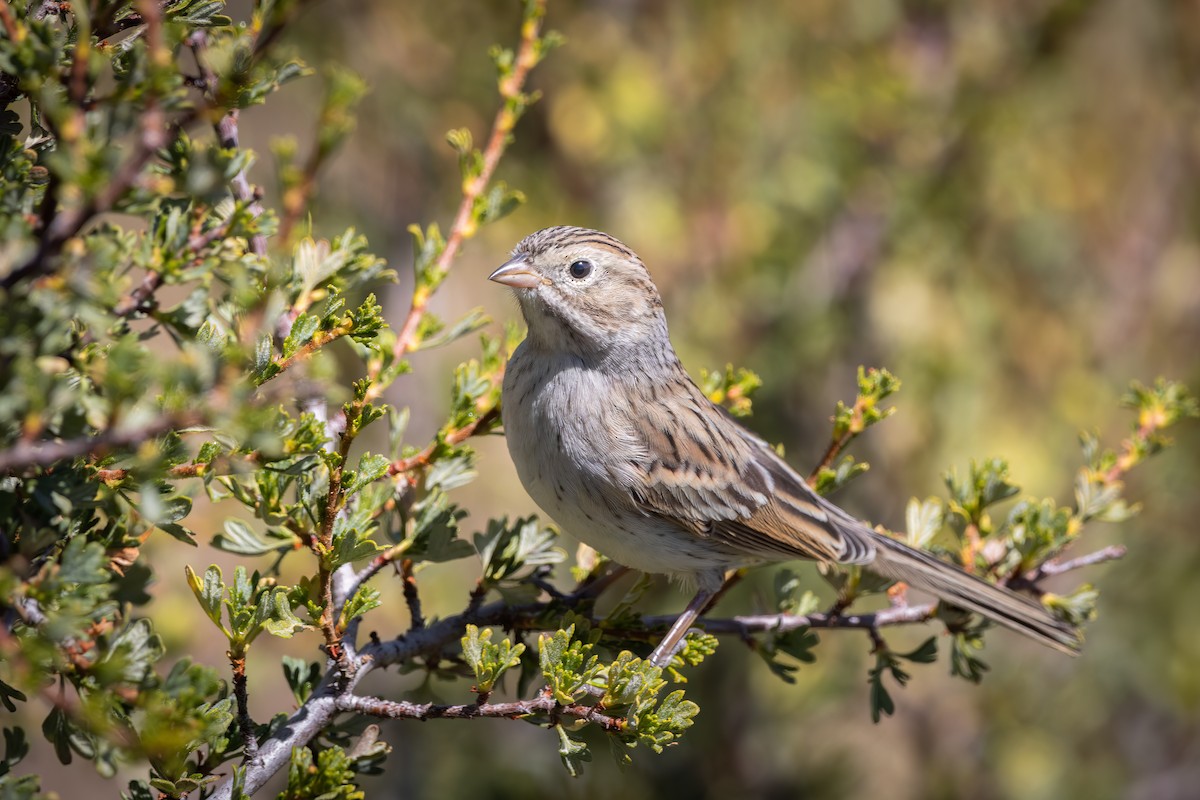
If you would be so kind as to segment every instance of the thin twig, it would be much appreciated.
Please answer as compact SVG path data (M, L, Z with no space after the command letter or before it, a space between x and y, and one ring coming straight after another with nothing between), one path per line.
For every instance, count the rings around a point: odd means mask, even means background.
M258 744L255 734L255 724L249 715L246 667L246 660L244 655L236 657L231 652L230 659L233 675L233 686L237 707L237 718L246 758L252 759L257 752Z
M417 584L413 571L414 565L412 559L405 559L401 562L400 567L403 583L403 594L410 613L411 624L410 629L419 630L425 626Z
M36 466L45 466L61 460L87 455L93 457L119 449L138 444L173 430L197 424L202 419L198 411L189 413L169 414L151 422L142 424L135 428L108 429L89 437L59 441L21 442L0 453L0 473L11 473L20 469Z
M216 108L219 104L216 92L219 81L206 60L208 39L206 31L196 30L188 38L188 43L192 50L205 87L204 96L210 108ZM231 179L231 191L236 199L246 205L247 211L256 219L265 211L260 201L260 195L249 182L245 167ZM214 125L221 148L231 150L240 150L239 109L231 108ZM250 251L257 255L265 257L267 250L267 240L264 234L255 234L250 240ZM256 44L256 54L262 42L262 37Z
M273 364L279 369L270 377L274 378L298 362L303 361L311 357L322 348L333 341L349 334L352 326L351 322L347 319L335 328L317 333L314 337L296 350L292 355L281 358Z
M151 306L151 302L154 295L163 282L163 276L158 270L148 270L141 281L133 290L114 306L113 313L119 317L126 317L136 313L148 310Z
M234 196L246 206L247 210L254 219L260 217L264 210L260 201L261 193L251 186L244 167L232 178L231 185ZM239 132L238 128L239 110L235 108L228 111L215 126L222 148L233 150L240 150ZM256 255L265 256L267 252L267 236L258 232L250 238L250 251Z
M1025 575L1022 580L1023 585L1032 585L1044 577L1057 575L1085 567L1122 558L1127 554L1127 548L1122 545L1114 545L1065 561L1055 560L1047 561Z
M830 468L837 456L850 441L851 435L848 433L843 436L832 440L818 463L810 473L805 482L811 487L815 487L818 478L821 472L825 469Z
M8 38L10 42L15 42L20 40L23 30L19 28L7 0L0 0L0 21L3 25Z
M448 719L499 718L517 719L538 714L548 714L582 720L599 725L606 731L620 732L626 729L628 723L623 719L603 714L596 707L580 704L559 705L548 692L529 700L504 703L474 703L458 705L420 704L354 695L339 696L336 703L338 709L392 719L410 719L415 720Z
M488 409L474 420L461 428L453 430L446 434L442 440L447 444L453 445L458 444L475 435L480 429L489 430L492 423L498 419L499 413L499 408L494 406ZM435 441L430 443L426 448L414 455L396 460L389 466L387 474L392 476L404 474L419 468L429 466L439 443Z

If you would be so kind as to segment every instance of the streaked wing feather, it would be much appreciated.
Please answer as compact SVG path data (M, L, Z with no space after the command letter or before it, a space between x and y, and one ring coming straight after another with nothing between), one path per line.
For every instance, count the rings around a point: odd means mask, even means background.
M875 553L868 528L821 499L765 442L747 431L693 386L672 386L683 402L644 409L647 461L638 472L640 481L631 494L642 511L668 518L704 537L714 537L733 549L764 560L799 558L846 563L870 563Z

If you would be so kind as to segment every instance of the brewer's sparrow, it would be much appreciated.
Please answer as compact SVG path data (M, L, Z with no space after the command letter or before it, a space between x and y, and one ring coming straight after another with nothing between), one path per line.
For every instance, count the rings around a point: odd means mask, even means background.
M799 558L864 566L885 577L903 581L1063 651L1077 652L1077 633L1031 599L985 581L869 528L817 494L763 441L745 429L705 396L685 372L671 345L660 295L638 256L609 234L576 227L551 227L527 236L489 279L513 288L529 331L509 361L503 385L502 416L509 450L526 490L564 529L621 564L647 572L668 574L697 585L697 595L650 657L657 666L665 665L691 624L722 584L726 569Z

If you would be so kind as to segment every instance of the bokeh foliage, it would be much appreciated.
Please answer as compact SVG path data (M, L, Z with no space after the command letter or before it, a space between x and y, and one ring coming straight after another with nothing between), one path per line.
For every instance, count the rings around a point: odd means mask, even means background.
M1194 215L1196 19L1189 7L1125 2L556 4L549 20L570 42L527 86L511 81L525 51L498 49L501 142L524 115L502 173L522 194L490 180L488 124L498 77L482 54L514 27L514 4L455 1L432 4L255 3L246 25L219 2L130 3L4 4L4 149L3 483L6 710L36 709L5 734L5 771L37 766L59 788L39 752L18 763L39 725L59 760L88 759L106 776L130 763L168 796L193 791L281 732L281 712L339 689L361 651L396 659L412 699L341 708L383 716L462 717L534 696L518 715L554 730L528 739L509 721L392 723L392 754L351 714L330 722L315 746L286 753L287 797L355 796L363 776L385 768L417 796L521 796L559 790L559 759L596 794L618 779L627 795L856 794L882 786L901 796L1165 796L1191 779L1186 754L1197 748L1194 608L1196 433L1130 485L1149 508L1122 528L1130 558L1095 576L1104 600L1084 658L1069 665L990 632L985 664L978 621L940 610L949 637L900 636L881 648L852 632L780 631L711 653L716 639L696 636L666 677L631 655L648 649L643 582L594 616L584 588L596 564L571 562L551 529L524 515L501 451L482 467L469 438L494 430L499 375L514 332L469 344L488 317L474 303L498 304L479 279L516 239L544 223L576 222L609 229L641 252L664 290L685 360L750 365L707 373L705 391L752 421L803 470L822 462L830 412L862 363L886 364L905 380L897 417L861 441L874 469L837 451L816 479L863 515L999 577L1027 576L1079 535L1083 522L1126 517L1125 474L1191 406L1159 373L1200 379L1200 263ZM795 568L749 574L721 609L803 615L880 593L868 575ZM856 401L835 408L834 445L882 418L894 379L860 372ZM682 745L610 777L603 741L624 761L630 745L658 751L687 729ZM966 693L924 669L904 693L895 690L940 648L949 672L983 683ZM200 615L191 638L161 636L181 591ZM1097 595L1068 580L1051 603L1082 621ZM363 614L385 639L404 629L411 645L353 644ZM1114 409L1134 375L1135 436ZM525 210L488 228L451 273L463 241L526 201ZM300 658L279 655L274 636L304 643ZM478 469L503 488L473 494ZM7 781L18 797L36 791L29 777ZM1074 430L1100 427L1086 437L1082 472ZM282 665L289 693L271 695ZM263 132L314 131L266 142ZM376 675L374 692L402 696Z

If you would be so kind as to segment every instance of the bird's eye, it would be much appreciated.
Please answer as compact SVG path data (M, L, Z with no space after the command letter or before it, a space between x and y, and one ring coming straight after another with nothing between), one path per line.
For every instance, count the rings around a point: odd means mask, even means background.
M576 279L582 279L591 274L593 267L592 262L585 260L579 260L572 263L569 268L570 275Z

